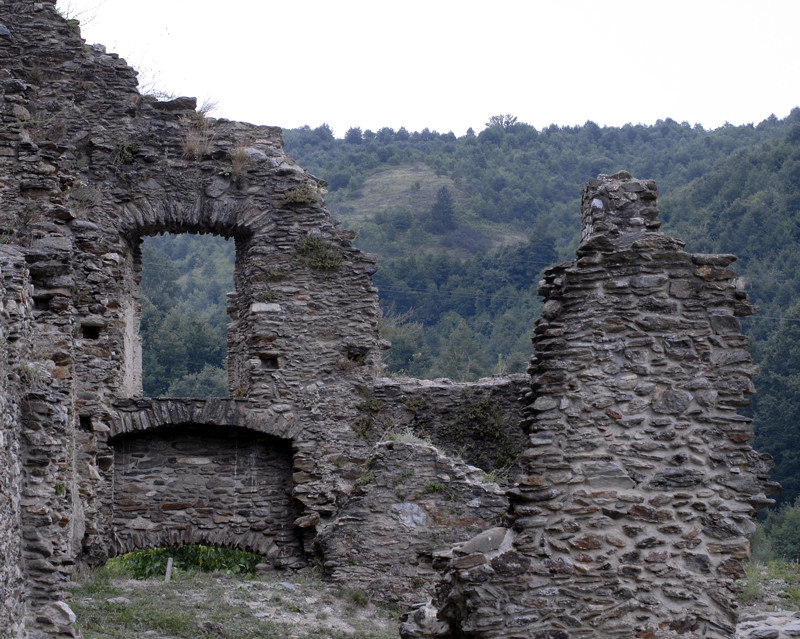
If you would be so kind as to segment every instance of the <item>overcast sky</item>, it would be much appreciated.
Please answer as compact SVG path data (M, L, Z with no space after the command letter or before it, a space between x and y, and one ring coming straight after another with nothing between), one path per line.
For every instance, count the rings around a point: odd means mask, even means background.
M216 0L59 0L58 8L81 20L83 37L90 43L101 42L141 71L140 82L161 91L216 101L214 116L290 128L328 123L339 138L351 127L449 131L462 136L470 126L478 133L492 114L510 113L539 129L551 125L579 125L591 120L601 125L648 124L667 118L715 128L725 123L757 123L773 114L781 118L800 103L800 0L515 0L476 2L472 0Z

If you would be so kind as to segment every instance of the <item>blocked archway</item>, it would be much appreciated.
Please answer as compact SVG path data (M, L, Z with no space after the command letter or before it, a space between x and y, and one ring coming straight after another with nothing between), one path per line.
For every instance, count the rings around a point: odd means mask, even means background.
M112 541L107 550L109 556L144 547L204 544L241 549L264 555L277 567L303 565L302 544L294 523L300 511L292 496L292 449L288 440L235 427L223 429L210 425L188 423L141 433L125 434L112 439L114 457L111 514Z

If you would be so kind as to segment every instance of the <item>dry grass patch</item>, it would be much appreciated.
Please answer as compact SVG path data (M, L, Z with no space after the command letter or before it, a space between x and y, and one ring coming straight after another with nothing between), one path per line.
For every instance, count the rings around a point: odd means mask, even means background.
M167 583L163 579L137 580L113 575L101 568L85 576L73 590L73 598L70 603L78 617L78 625L87 639L127 639L131 638L172 639L238 639L244 637L259 639L298 639L327 638L394 639L398 637L398 614L394 611L374 604L364 592L337 587L324 581L316 572L310 570L297 573L277 573L245 579L240 577L216 573L180 573Z

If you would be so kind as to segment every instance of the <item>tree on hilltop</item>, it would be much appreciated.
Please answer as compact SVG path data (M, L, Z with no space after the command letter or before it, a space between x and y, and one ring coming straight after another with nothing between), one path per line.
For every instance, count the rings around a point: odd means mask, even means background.
M498 115L491 116L485 126L490 128L495 126L499 126L506 129L511 127L517 123L517 117L510 114L500 114Z
M345 134L344 138L345 142L355 144L359 144L363 141L363 136L362 131L360 127L350 127Z

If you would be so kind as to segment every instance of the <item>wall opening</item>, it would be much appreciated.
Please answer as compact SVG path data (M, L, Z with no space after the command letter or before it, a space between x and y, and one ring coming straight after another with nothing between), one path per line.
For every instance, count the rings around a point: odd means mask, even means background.
M114 485L111 517L115 544L111 554L121 554L137 548L201 544L240 549L266 556L275 567L290 567L304 563L301 539L293 521L300 515L300 507L293 496L293 462L291 441L235 427L219 427L197 424L185 424L111 439L114 452Z
M83 339L95 340L99 339L100 335L101 327L97 325L83 324L81 327L81 335Z
M223 397L228 395L228 380L226 367L227 347L227 296L234 288L235 242L216 235L170 234L142 238L141 312L140 333L142 340L142 379L143 395L150 397Z
M169 570L173 575L178 572L224 572L229 575L255 575L259 564L265 563L265 558L261 555L223 546L198 544L192 545L151 547L138 549L110 558L105 565L112 574L123 575L132 579L149 579L155 577L164 577ZM169 562L172 558L171 569Z

